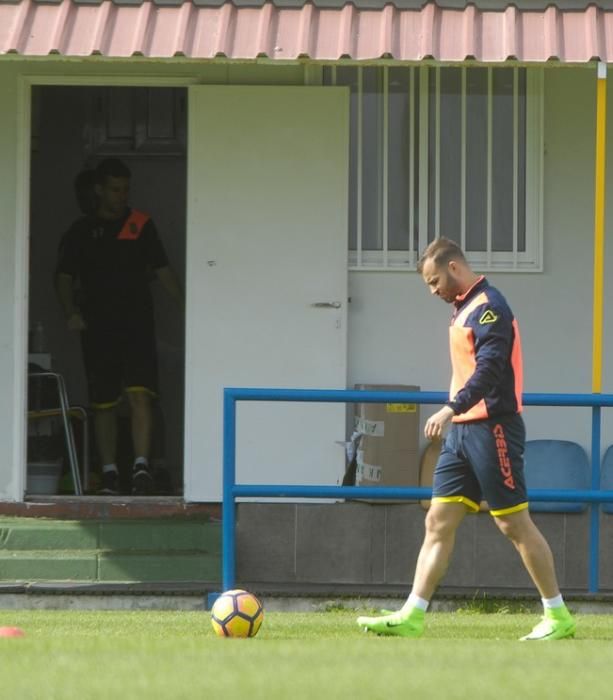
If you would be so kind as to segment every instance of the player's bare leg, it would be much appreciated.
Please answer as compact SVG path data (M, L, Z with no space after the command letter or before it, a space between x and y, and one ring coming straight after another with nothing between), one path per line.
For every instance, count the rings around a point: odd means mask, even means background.
M126 393L130 404L131 416L132 435L135 460L132 477L133 485L133 494L138 495L147 495L153 492L154 488L153 477L149 469L149 458L152 433L153 418L151 396L146 389L128 389Z
M357 623L366 630L377 634L410 637L419 637L423 632L425 612L425 606L414 605L416 599L427 604L447 569L454 546L456 531L467 512L466 505L459 503L433 502L426 517L426 532L418 558L411 596L398 612L376 617L359 617Z
M425 522L426 531L423 543L419 553L413 583L412 592L418 596L429 601L432 597L436 588L446 572L455 543L457 529L468 511L465 505L461 503L433 502L427 514Z
M131 413L132 440L133 440L134 455L149 458L150 449L152 434L153 419L151 397L148 391L144 390L132 390L127 392Z
M116 461L117 429L117 419L115 405L101 407L95 406L94 411L94 426L98 453L102 470L102 482L99 495L116 495L119 491L119 482Z
M556 576L552 552L547 542L534 523L527 509L505 516L494 517L494 520L501 531L513 543L521 557L524 564L542 598L552 598L560 594Z
M540 594L545 607L543 618L530 633L521 639L529 641L535 640L544 641L561 639L574 636L575 622L563 602L557 580L552 553L548 543L534 523L527 509L505 516L495 517L495 521L500 530L510 539L520 555L525 566Z

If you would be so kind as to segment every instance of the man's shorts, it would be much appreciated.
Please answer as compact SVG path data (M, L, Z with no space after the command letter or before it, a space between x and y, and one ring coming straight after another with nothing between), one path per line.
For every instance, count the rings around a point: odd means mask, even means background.
M95 408L110 408L118 402L123 391L147 391L152 394L157 393L157 358L155 336L153 325L143 323L130 328L119 328L109 329L90 326L82 333L82 345L85 368L89 387L90 401Z
M472 512L478 512L481 499L487 500L492 515L497 516L505 515L528 508L524 471L525 426L521 415L516 414L491 419L462 423L453 423L444 441L433 478L433 502L463 502Z

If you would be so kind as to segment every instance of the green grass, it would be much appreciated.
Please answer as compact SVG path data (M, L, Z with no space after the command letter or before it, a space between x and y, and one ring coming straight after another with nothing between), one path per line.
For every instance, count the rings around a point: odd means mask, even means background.
M1 697L22 700L144 700L196 698L209 700L260 699L358 700L492 698L496 700L602 698L612 697L613 675L611 656L613 637L613 616L579 615L577 639L553 643L517 643L517 638L531 630L537 616L507 612L479 614L473 609L467 612L428 614L426 636L418 640L373 637L358 630L353 610L302 614L269 612L256 639L230 640L215 638L206 612L169 612L0 611L0 626L19 626L27 633L24 638L0 638Z

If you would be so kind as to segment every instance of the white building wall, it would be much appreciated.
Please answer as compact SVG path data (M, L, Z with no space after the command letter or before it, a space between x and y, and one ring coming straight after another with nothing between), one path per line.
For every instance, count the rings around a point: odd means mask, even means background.
M501 273L488 275L488 279L505 294L519 320L524 352L525 392L591 392L592 327L593 199L595 132L595 72L589 69L556 68L545 71L544 272L525 274ZM425 390L447 391L450 373L447 345L447 328L451 309L438 299L432 299L417 273L352 272L350 276L349 361L349 382L416 383ZM525 413L529 438L559 438L575 440L589 448L591 429L589 409L551 408L528 408ZM610 280L606 289L605 313L606 317L604 391L613 391L613 362L606 360L611 356L613 325L613 287ZM613 443L613 423L605 410L603 445ZM613 232L613 211L610 207L607 228L608 238ZM613 136L609 133L608 161L613 163ZM608 192L613 194L613 168L609 167ZM609 270L613 254L613 244L608 245L607 256ZM424 407L421 415L430 415L436 408ZM612 88L609 92L609 106L613 100Z
M591 392L594 138L595 102L595 71L590 68L552 68L545 71L545 123L544 272L531 274L493 274L488 277L508 298L520 322L524 344L525 388L527 392ZM418 384L425 390L446 390L448 383L447 327L450 309L431 296L416 273L351 272L349 282L348 386L357 382ZM15 479L17 459L21 458L20 436L14 432L14 392L23 390L23 380L15 375L15 315L21 313L15 302L15 239L17 186L16 181L18 118L17 79L19 74L55 74L125 75L125 64L113 62L31 62L9 59L0 61L0 183L0 328L0 391L4 399L0 404L0 499L17 499L21 486ZM153 64L136 62L130 65L131 74L193 76L204 82L300 84L305 74L301 66L276 67L249 65L223 66L219 65ZM588 409L527 409L528 437L553 437L573 439L589 447L590 425ZM608 361L613 343L613 287L606 282L603 391L613 391L613 362ZM613 443L613 411L605 412L603 444ZM613 163L613 134L610 129L607 158ZM613 214L609 208L606 236L613 234ZM612 267L613 245L607 245L607 270ZM609 166L607 191L613 194L613 169ZM609 90L609 114L613 113L613 89Z

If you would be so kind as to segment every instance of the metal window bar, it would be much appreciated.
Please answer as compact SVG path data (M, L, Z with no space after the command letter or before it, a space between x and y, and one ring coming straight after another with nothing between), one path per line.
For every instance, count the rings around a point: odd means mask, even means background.
M434 136L435 140L434 149L435 194L434 213L435 222L434 223L434 238L441 235L440 225L441 191L441 155L440 151L441 133L441 109L440 96L441 80L440 67L435 68L435 94L434 105L435 109L434 120Z
M358 66L357 100L357 144L356 165L357 169L356 188L356 204L357 208L356 217L356 236L357 258L357 268L362 267L363 261L362 253L363 249L363 214L362 209L363 203L362 199L363 179L363 146L362 142L363 134L363 68Z
M431 488L415 487L382 487L279 485L236 484L236 409L238 401L258 401L342 403L400 403L443 404L449 396L443 392L421 392L248 388L225 388L223 408L223 491L222 522L222 588L226 590L235 587L236 546L236 497L278 497L368 499L414 499L431 498ZM541 501L590 502L588 589L590 593L597 593L599 586L599 550L600 528L598 504L613 502L613 491L600 490L601 412L602 407L613 407L613 394L566 394L532 393L523 395L523 404L527 406L592 407L591 490L535 489L528 492L529 501Z
M544 242L542 233L544 228L544 207L543 203L544 193L544 168L543 164L544 152L544 114L545 110L544 103L544 71L542 68L535 77L535 82L538 81L538 99L539 103L538 116L538 172L539 176L538 199L538 217L539 243L538 260L542 264Z
M409 213L408 269L414 269L419 252L429 243L429 193L428 176L430 168L434 168L434 234L439 235L441 215L440 148L441 130L441 66L433 69L428 67L410 68L409 136L410 188L408 199ZM382 116L380 133L371 136L378 139L381 150L381 174L380 229L381 251L378 263L364 252L363 209L363 143L364 133L363 124L364 112L363 66L356 67L357 87L355 114L357 124L356 165L356 246L355 269L387 269L398 266L389 250L389 103L389 66L381 69ZM493 250L493 173L494 67L487 67L486 116L486 238L484 260L487 269L492 269L494 262L501 262L500 255ZM519 70L525 70L513 66L512 117L513 145L512 236L511 256L506 260L505 269L518 270L520 265L519 236L519 129ZM468 69L464 65L461 69L460 220L460 244L465 250L467 231L467 113ZM434 79L433 120L434 156L431 163L429 156L429 82ZM417 168L418 192L417 251L414 244L415 212L415 191L413 179ZM419 71L418 100L415 99L415 71ZM419 117L419 143L415 145L415 121ZM336 70L334 66L331 72L332 83L336 85ZM540 227L542 231L542 206L539 215ZM534 97L527 88L526 97ZM542 108L539 126L542 130ZM543 173L540 167L541 190Z
M415 268L417 252L414 245L415 241L415 168L415 70L412 66L410 69L409 92L409 177L409 194L408 198L409 206L408 218L409 224L409 233L408 248L410 255L409 263L411 268Z
M467 168L467 155L466 150L467 132L467 71L466 67L462 67L461 72L461 181L460 185L461 189L461 200L460 205L461 209L460 236L460 242L462 250L466 250L466 219L467 213L466 200L467 186L466 188Z
M492 208L493 186L492 180L493 174L493 69L490 67L487 68L487 182L486 205L486 240L487 268L491 270L492 254Z
M513 70L513 213L512 234L513 268L517 270L518 264L518 207L519 203L518 198L519 155L519 73L516 66Z
M420 67L419 96L419 111L418 178L419 196L418 209L419 213L418 232L419 249L423 250L428 244L428 185L429 163L428 130L429 104L428 96L430 71L427 67Z
M382 144L382 220L382 240L383 264L386 269L389 265L388 212L389 196L388 192L389 170L389 69L386 65L383 69L383 84L382 88L383 96L383 110L382 119L383 123Z

